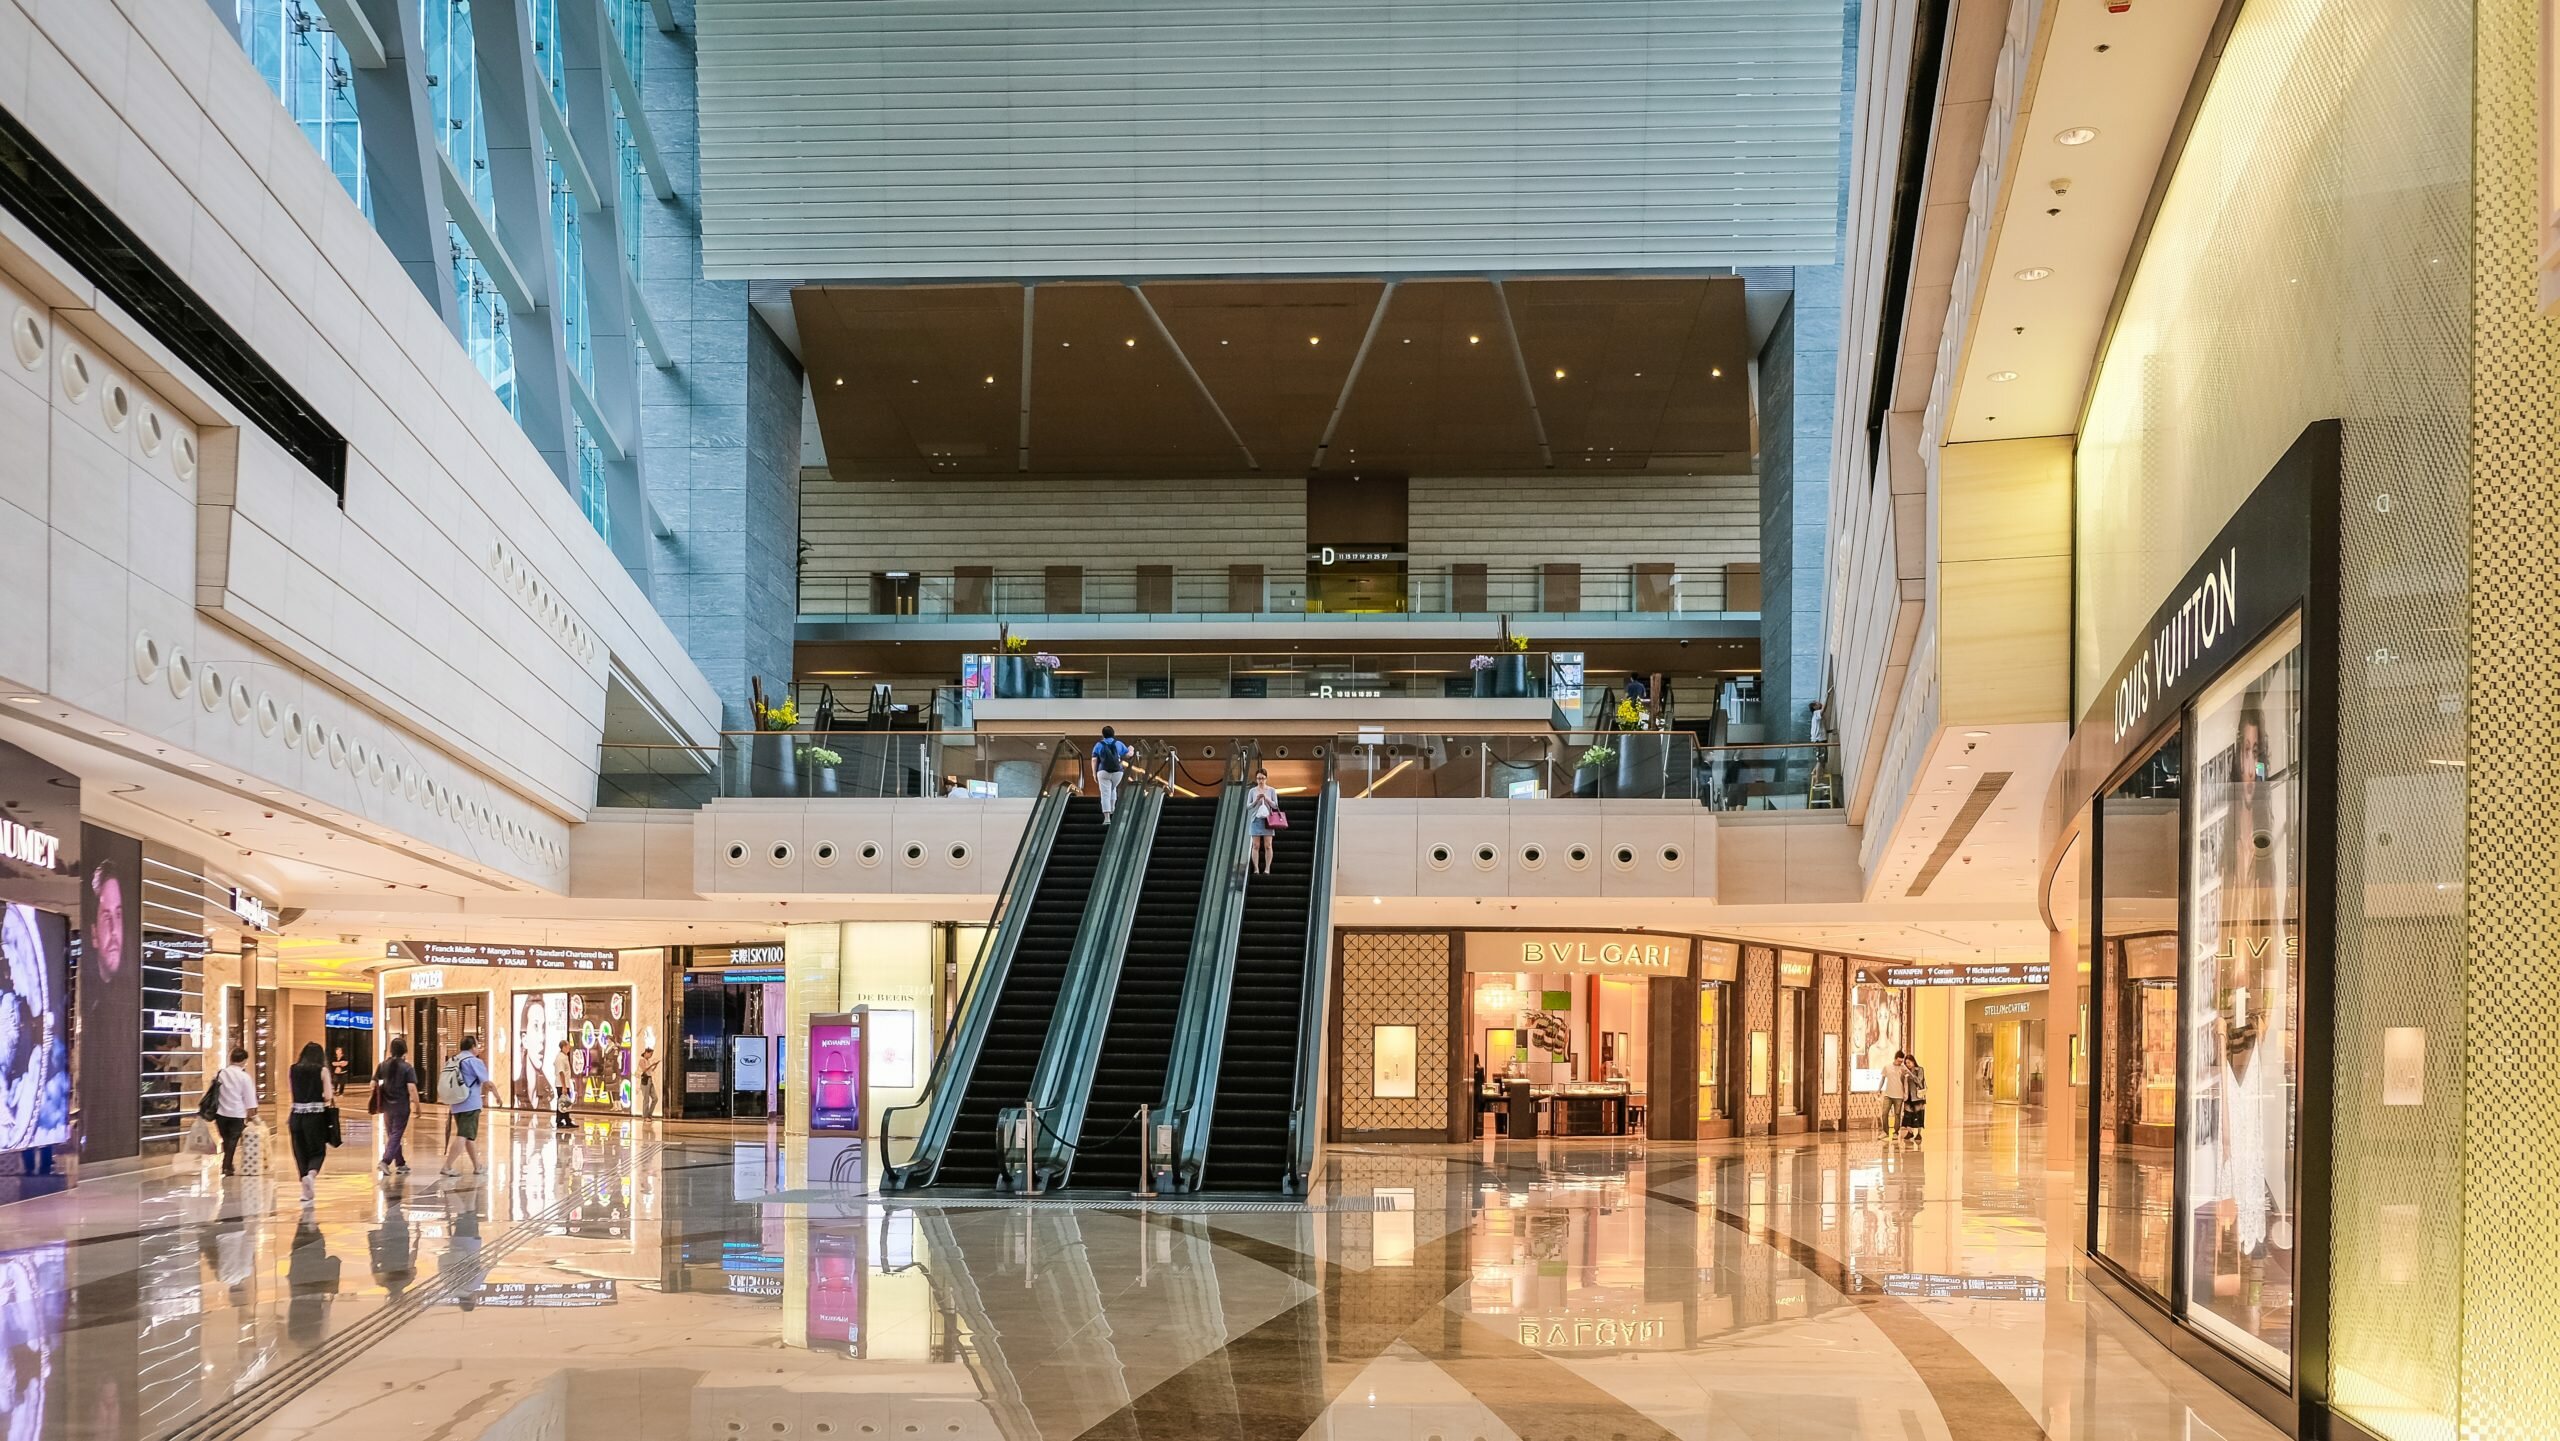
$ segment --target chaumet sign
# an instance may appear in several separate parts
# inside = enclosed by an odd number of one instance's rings
[[[46,831],[0,816],[0,859],[10,860],[48,871],[58,869],[61,840]]]

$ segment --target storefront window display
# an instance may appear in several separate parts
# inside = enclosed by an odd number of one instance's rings
[[[1558,1087],[1612,1091],[1628,1107],[1643,1105],[1647,1058],[1644,1053],[1649,997],[1648,985],[1642,977],[1481,971],[1470,973],[1471,1036],[1485,1072],[1487,1100],[1503,1094],[1506,1082],[1527,1081],[1533,1088]]]
[[[25,904],[0,904],[0,1154],[44,1150],[67,1143],[70,1133],[70,1015],[67,1007],[69,924],[66,916]],[[53,1158],[48,1154],[26,1164],[29,1172],[53,1170]]]
[[[2188,1225],[2178,1230],[2192,1322],[2279,1375],[2287,1370],[2291,1351],[2295,1200],[2292,1159],[2297,1115],[2302,927],[2302,660],[2298,625],[2289,625],[2198,699],[2190,733],[2197,761],[2191,791],[2184,1010],[2187,1030],[2185,1158]]]
[[[2098,1075],[2095,1201],[2096,1249],[2134,1281],[2165,1299],[2171,1286],[2169,1244],[2175,1173],[2173,1143],[2177,1104],[2179,839],[2184,749],[2174,733],[2098,804],[2103,889],[2099,898],[2101,1030]]]
[[[1869,979],[1870,972],[1861,968],[1849,991],[1850,1090],[1854,1093],[1881,1093],[1885,1071],[1896,1054],[1905,1049],[1904,990]]]

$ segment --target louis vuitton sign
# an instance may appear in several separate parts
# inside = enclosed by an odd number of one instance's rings
[[[1691,937],[1602,932],[1473,931],[1465,933],[1464,956],[1466,970],[1544,973],[1600,973],[1685,977],[1691,972]]]

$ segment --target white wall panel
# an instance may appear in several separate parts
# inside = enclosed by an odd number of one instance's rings
[[[1833,0],[1221,0],[699,0],[704,266],[709,279],[1460,271],[1826,263],[1835,250],[1843,7]]]

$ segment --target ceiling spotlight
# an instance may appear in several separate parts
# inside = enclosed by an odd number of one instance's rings
[[[1554,377],[1559,380],[1565,380],[1567,373],[1564,368],[1558,367],[1554,372]]]
[[[915,378],[911,378],[911,386],[916,385],[920,385],[920,379]]]
[[[1136,342],[1133,336],[1124,340],[1124,346],[1128,348],[1134,348]]]
[[[108,738],[123,738],[127,736],[128,732],[120,730],[109,730],[101,732],[102,736]]]
[[[1468,337],[1468,344],[1473,345],[1480,343],[1480,335],[1470,334]]]
[[[32,705],[40,703],[41,697],[34,695],[20,694],[9,697],[12,703],[27,705]]]
[[[190,762],[188,768],[201,769],[210,769],[209,763],[205,762]]]
[[[991,385],[995,383],[996,377],[991,374],[983,377],[983,383],[987,385]]]
[[[1230,344],[1229,340],[1221,339],[1219,343],[1223,348]]]
[[[1071,348],[1071,341],[1061,341],[1061,348]]]
[[[1710,372],[1712,378],[1721,378],[1723,373],[1720,367],[1711,367]]]
[[[1320,337],[1312,335],[1308,337],[1308,343],[1311,347],[1320,344]]]
[[[2068,128],[2058,132],[2054,138],[2059,143],[2065,146],[2082,146],[2097,139],[2099,132],[2093,128],[2081,126]]]
[[[2034,282],[2050,277],[2054,271],[2049,267],[2036,266],[2018,270],[2015,274],[2016,279],[2023,282]]]
[[[1995,383],[2004,383],[2012,381],[2018,378],[2018,372],[2006,370],[1989,373],[1987,379]]]

